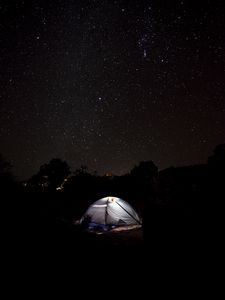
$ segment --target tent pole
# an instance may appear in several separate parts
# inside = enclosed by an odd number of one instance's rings
[[[115,201],[117,204],[118,205],[130,216],[139,224],[141,225],[141,222],[135,218],[133,217],[135,216],[133,216],[121,205],[116,201]]]
[[[107,218],[108,212],[107,211],[109,199],[107,199],[105,213],[105,225],[107,225]]]

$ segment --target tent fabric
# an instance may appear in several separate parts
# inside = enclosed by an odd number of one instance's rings
[[[105,197],[96,201],[91,205],[89,207],[81,219],[81,223],[88,219],[88,223],[103,225],[113,225],[118,226],[127,225],[140,224],[140,219],[138,215],[134,209],[125,201],[120,198],[109,196],[111,197]]]

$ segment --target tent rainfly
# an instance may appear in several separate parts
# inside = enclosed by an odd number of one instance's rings
[[[130,225],[141,224],[140,218],[133,208],[125,201],[120,198],[109,196],[111,197],[105,197],[98,200],[91,205],[89,207],[83,216],[80,221],[81,224],[85,224],[86,227],[90,229],[98,227],[96,228],[108,229],[114,227],[126,225]]]

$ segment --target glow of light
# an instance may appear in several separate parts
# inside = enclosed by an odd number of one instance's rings
[[[117,200],[113,197],[109,197],[109,201],[111,202],[115,202]]]

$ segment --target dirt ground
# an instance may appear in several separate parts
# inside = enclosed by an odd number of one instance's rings
[[[139,225],[135,225],[131,226],[126,226],[118,228],[116,228],[106,232],[101,232],[97,231],[97,232],[92,231],[88,232],[85,233],[87,240],[90,238],[90,241],[96,241],[96,243],[103,243],[109,245],[113,247],[117,246],[122,247],[142,247],[143,241],[142,231],[142,227]]]

